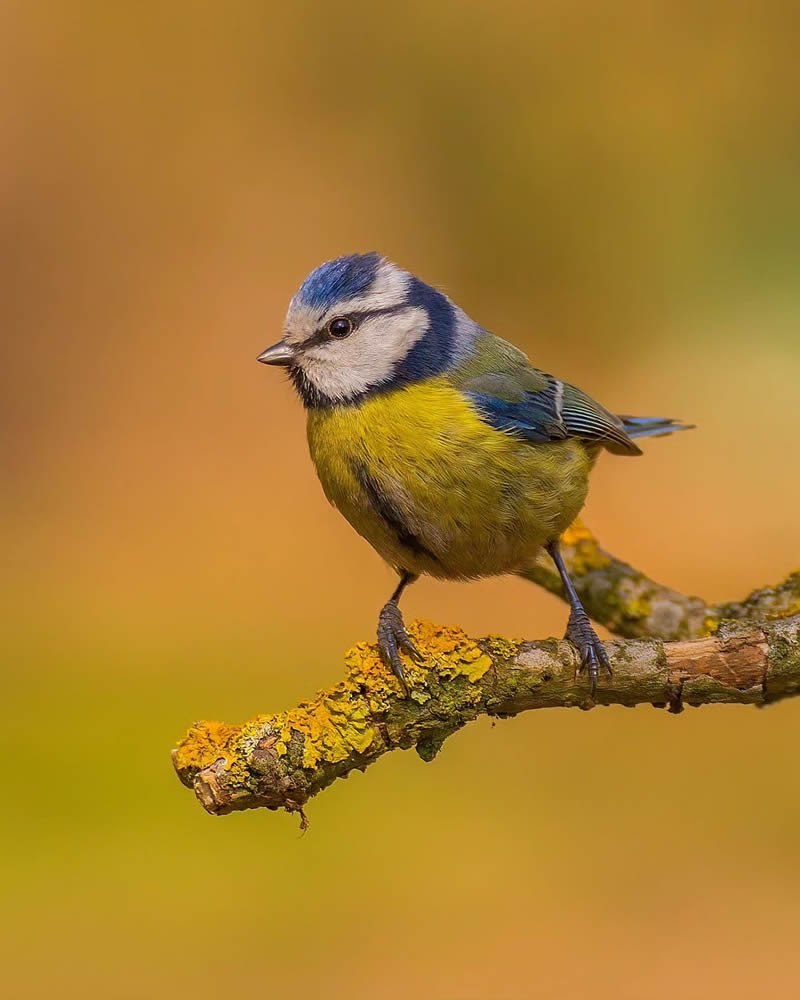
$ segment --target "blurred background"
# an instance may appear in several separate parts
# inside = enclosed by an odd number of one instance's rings
[[[343,650],[373,633],[376,613],[393,584],[391,572],[325,503],[306,452],[303,412],[286,381],[254,360],[279,334],[288,299],[309,269],[338,254],[377,249],[444,289],[476,319],[525,348],[538,365],[578,383],[613,409],[694,420],[697,432],[649,444],[642,460],[602,459],[585,517],[606,546],[667,583],[717,601],[780,579],[800,562],[797,384],[800,377],[800,84],[794,2],[480,2],[334,3],[26,3],[7,0],[0,14],[0,144],[2,411],[3,798],[1,947],[7,995],[124,998],[273,994],[307,997],[740,997],[795,994],[800,896],[800,812],[796,758],[800,704],[691,710],[676,718],[650,709],[531,713],[493,726],[483,719],[451,739],[433,765],[399,752],[312,801],[304,837],[293,818],[260,811],[212,820],[174,777],[168,752],[195,718],[243,719],[291,705],[341,676]],[[529,638],[563,633],[565,607],[521,580],[505,579],[462,585],[422,582],[408,593],[406,614]]]

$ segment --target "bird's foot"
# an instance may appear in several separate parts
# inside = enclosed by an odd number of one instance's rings
[[[405,627],[402,614],[396,602],[390,601],[383,606],[379,616],[377,635],[379,648],[382,659],[398,679],[408,695],[408,688],[403,667],[399,655],[399,650],[406,652],[416,660],[422,659],[418,650]]]
[[[595,697],[600,666],[604,667],[611,676],[612,671],[607,653],[602,643],[596,633],[585,611],[571,611],[565,636],[578,650],[581,660],[580,672],[587,671],[589,675],[591,688],[591,697]]]

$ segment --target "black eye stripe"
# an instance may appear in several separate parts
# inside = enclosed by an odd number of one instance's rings
[[[375,309],[369,309],[354,311],[344,314],[340,317],[334,316],[331,321],[338,318],[349,319],[353,325],[353,331],[357,330],[359,326],[364,320],[375,316],[392,315],[403,311],[409,307],[404,303],[398,305]],[[305,349],[329,342],[333,339],[328,331],[327,324],[319,328],[306,340],[300,346]]]
[[[362,320],[373,316],[384,315],[391,315],[402,311],[408,308],[408,304],[404,303],[398,305],[376,309],[359,311],[348,313],[347,317],[351,319],[356,324]]]

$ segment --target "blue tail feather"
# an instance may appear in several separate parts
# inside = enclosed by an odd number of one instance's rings
[[[655,437],[667,435],[677,431],[693,429],[695,425],[686,424],[671,418],[643,417],[620,415],[625,431],[630,438]]]

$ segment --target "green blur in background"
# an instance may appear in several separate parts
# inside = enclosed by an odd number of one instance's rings
[[[617,412],[665,413],[698,423],[697,432],[648,444],[641,460],[601,459],[585,518],[606,546],[664,582],[712,600],[741,597],[800,563],[797,385],[800,377],[800,73],[796,3],[562,1],[355,3],[8,3],[0,12],[0,142],[3,531],[2,911],[0,925],[4,994],[14,998],[285,996],[305,998],[738,997],[796,995],[800,875],[800,804],[796,760],[800,703],[691,710],[676,718],[650,709],[531,713],[494,726],[482,719],[452,739],[432,765],[398,752],[312,801],[308,834],[290,817],[258,811],[212,820],[174,777],[168,752],[195,718],[238,720],[292,705],[340,677],[344,649],[369,635],[394,577],[324,501],[306,452],[303,413],[289,386],[254,361],[278,337],[288,299],[309,269],[337,254],[377,249],[446,291],[477,320],[526,349],[537,365],[577,383]],[[406,614],[510,635],[560,635],[565,608],[521,579],[461,585],[422,582],[407,595]]]

